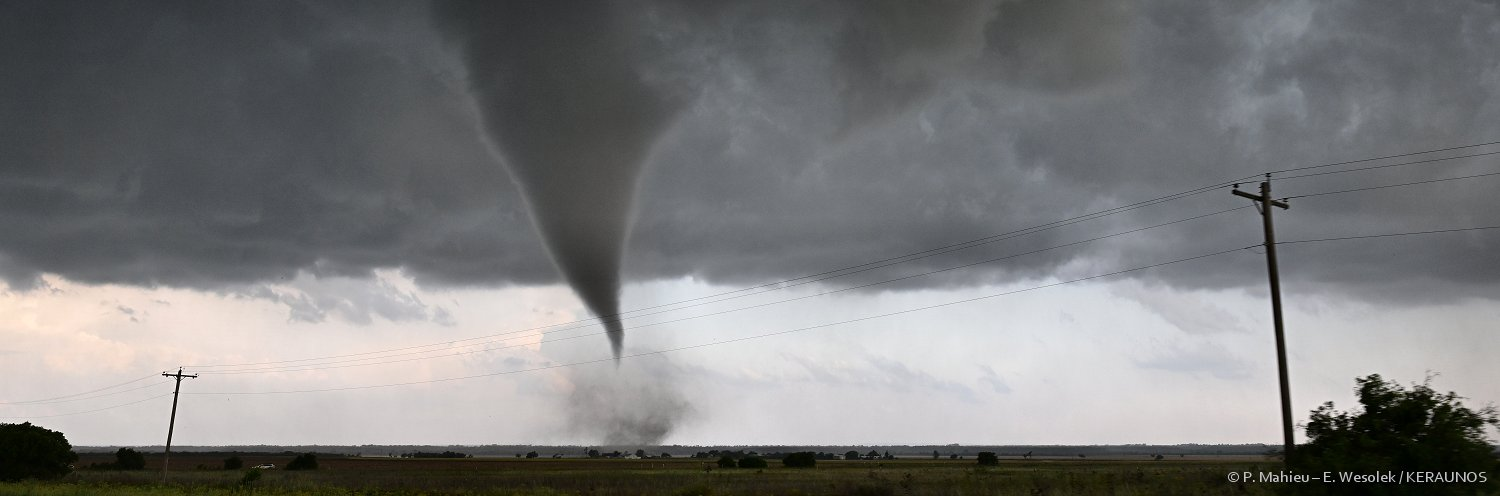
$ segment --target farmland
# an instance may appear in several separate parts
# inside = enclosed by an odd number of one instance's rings
[[[796,495],[800,494],[881,495],[1080,494],[1270,494],[1274,488],[1263,484],[1231,484],[1225,476],[1232,471],[1279,470],[1279,464],[1256,457],[1207,457],[1154,460],[1138,458],[1096,459],[1003,459],[998,467],[980,467],[971,459],[962,460],[913,458],[873,461],[821,461],[812,469],[785,468],[775,459],[767,469],[720,469],[709,460],[682,458],[634,460],[618,459],[527,459],[505,458],[425,459],[319,456],[320,468],[314,471],[265,470],[254,482],[244,483],[245,470],[219,470],[224,455],[191,453],[172,456],[171,483],[160,485],[160,457],[151,457],[146,471],[80,470],[57,482],[0,484],[0,495],[20,494],[41,496],[87,494],[181,495],[220,494],[319,495],[369,494],[392,495],[445,494],[486,495]],[[292,454],[240,454],[247,467],[268,462],[284,468]],[[80,466],[105,458],[85,456]]]

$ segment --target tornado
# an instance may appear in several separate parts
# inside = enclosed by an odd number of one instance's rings
[[[434,25],[460,49],[487,138],[526,200],[530,216],[554,264],[583,303],[603,322],[617,364],[622,350],[624,329],[619,317],[620,269],[623,249],[629,233],[633,203],[643,163],[652,145],[676,110],[665,94],[643,83],[638,68],[638,45],[613,13],[614,3],[588,0],[542,1],[444,1],[434,5]]]

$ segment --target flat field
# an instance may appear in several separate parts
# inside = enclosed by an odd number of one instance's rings
[[[783,468],[775,459],[767,469],[721,469],[701,459],[520,459],[510,458],[416,459],[319,456],[320,468],[314,471],[265,470],[254,482],[242,483],[246,470],[218,470],[225,456],[187,453],[173,456],[169,484],[160,484],[160,457],[150,457],[147,471],[80,470],[59,481],[0,484],[0,495],[50,496],[96,494],[171,495],[261,494],[270,495],[659,495],[1047,495],[1163,495],[1270,494],[1274,488],[1263,484],[1237,484],[1226,481],[1229,472],[1280,470],[1280,463],[1254,458],[1122,459],[1004,459],[998,467],[978,467],[974,460],[903,459],[879,461],[819,461],[814,469]],[[274,454],[240,454],[247,466],[270,462],[282,468],[293,456]],[[96,456],[80,460],[79,467],[109,458]]]

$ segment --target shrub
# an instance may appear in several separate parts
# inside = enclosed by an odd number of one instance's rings
[[[245,472],[240,481],[240,485],[248,485],[260,479],[262,475],[261,469],[255,468],[251,468]]]
[[[717,465],[721,468],[735,468],[737,465],[736,461],[731,457],[726,455],[722,457],[718,460]]]
[[[995,452],[983,451],[985,452],[979,452],[977,456],[977,463],[980,465],[991,466],[995,466],[999,465],[999,460]]]
[[[223,460],[223,469],[228,470],[237,470],[243,468],[243,460],[237,456],[232,456]]]
[[[144,455],[137,451],[131,448],[121,448],[115,453],[116,461],[109,467],[118,470],[143,470],[145,467],[145,462]]]
[[[0,481],[17,481],[28,478],[43,479],[53,479],[65,475],[71,471],[69,464],[77,460],[77,455],[73,452],[70,444],[62,433],[33,425],[28,422],[20,424],[0,424]]]
[[[816,454],[812,452],[795,452],[785,456],[782,461],[786,467],[797,468],[808,468],[815,467],[816,463]]]
[[[768,467],[767,463],[764,459],[757,456],[747,456],[747,457],[740,459],[737,464],[739,468],[748,468],[763,469]]]
[[[1296,449],[1289,464],[1303,473],[1338,472],[1372,473],[1388,471],[1426,471],[1448,473],[1483,472],[1495,473],[1500,467],[1485,436],[1487,426],[1500,426],[1500,415],[1493,406],[1474,411],[1463,405],[1455,393],[1438,394],[1429,385],[1431,379],[1408,390],[1375,374],[1356,380],[1356,392],[1363,411],[1337,412],[1330,401],[1312,412],[1306,430],[1310,441]],[[1489,477],[1487,483],[1431,484],[1389,487],[1389,494],[1458,494],[1494,491],[1497,477]],[[1363,485],[1333,485],[1303,488],[1304,492],[1363,491]]]
[[[856,460],[860,459],[860,454],[856,451],[852,450],[844,453],[844,460]]]
[[[316,455],[312,453],[304,453],[294,458],[285,468],[287,470],[316,470],[318,466]]]

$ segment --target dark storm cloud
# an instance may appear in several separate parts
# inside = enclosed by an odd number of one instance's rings
[[[646,2],[575,21],[637,30],[628,61],[644,86],[682,100],[645,162],[623,266],[627,280],[690,276],[725,285],[767,282],[983,236],[1272,169],[1485,141],[1500,138],[1500,11],[1485,2],[1135,3],[1009,2]],[[475,98],[458,53],[442,44],[423,5],[352,3],[79,4],[8,3],[0,20],[0,150],[0,273],[15,286],[44,271],[83,281],[208,287],[269,280],[296,273],[362,274],[379,267],[404,267],[425,283],[538,283],[559,281],[504,170],[484,147]],[[1500,280],[1494,233],[1286,247],[1283,262],[1289,286],[1380,295],[1418,287],[1429,298],[1477,293]],[[1282,239],[1496,224],[1492,178],[1296,201],[1277,217]],[[1087,247],[1015,259],[998,269],[909,281],[905,287],[967,284],[1060,274],[1084,275],[1257,242],[1260,220],[1248,210]],[[913,273],[1237,205],[1245,200],[1217,193],[999,245],[968,257],[924,260],[882,275]],[[1278,196],[1494,171],[1490,158],[1278,183]],[[1250,253],[1145,275],[1180,287],[1262,285],[1263,259]]]
[[[0,93],[0,149],[6,150],[0,181],[0,245],[8,282],[25,286],[38,272],[52,272],[78,281],[207,287],[288,277],[300,269],[326,274],[360,275],[375,267],[405,266],[421,278],[452,282],[545,282],[553,279],[505,177],[484,151],[461,80],[423,38],[428,36],[423,5],[363,3],[203,2],[100,4],[89,2],[8,2],[3,6]]]
[[[1497,12],[1488,4],[1327,3],[1287,4],[1152,3],[1122,6],[1064,2],[1000,3],[978,35],[984,45],[977,54],[958,41],[950,63],[930,68],[928,89],[903,112],[890,113],[841,141],[809,131],[838,128],[840,118],[860,110],[844,108],[840,75],[826,71],[764,71],[778,62],[753,59],[757,51],[730,49],[696,110],[677,128],[650,177],[630,261],[638,276],[678,274],[741,284],[794,276],[998,233],[1273,169],[1492,140],[1500,134],[1496,40]],[[1460,244],[1432,238],[1392,244],[1377,242],[1284,248],[1310,257],[1285,264],[1289,282],[1336,291],[1419,284],[1451,297],[1500,280],[1493,234],[1473,234]],[[1301,200],[1277,222],[1283,240],[1428,229],[1438,226],[1493,225],[1497,203],[1483,179],[1427,189],[1392,190],[1393,195],[1346,195]],[[1007,261],[1003,272],[966,272],[908,285],[940,285],[1049,275],[1078,277],[1258,242],[1260,218],[1247,210],[1106,242]],[[998,245],[971,256],[915,262],[900,275],[1002,255],[1244,204],[1244,200],[1220,192]],[[1494,158],[1278,184],[1278,194],[1297,194],[1495,170]],[[1141,275],[1188,287],[1263,285],[1263,257],[1248,253]],[[725,42],[726,46],[772,46],[809,67],[838,67],[847,54],[795,38],[769,36]]]

